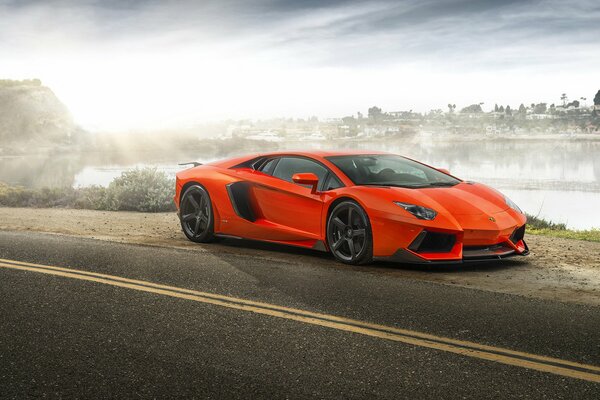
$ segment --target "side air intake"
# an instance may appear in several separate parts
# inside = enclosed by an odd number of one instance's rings
[[[523,240],[525,232],[525,225],[515,229],[515,230],[510,237],[511,242],[515,244],[522,240]]]
[[[238,216],[252,222],[256,220],[254,213],[250,204],[250,185],[245,182],[235,182],[227,185],[226,187],[234,210]]]
[[[451,251],[456,241],[456,236],[453,234],[449,234],[425,231],[422,231],[408,247],[412,251],[419,253],[446,253]]]

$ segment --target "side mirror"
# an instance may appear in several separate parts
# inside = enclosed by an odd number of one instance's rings
[[[311,193],[316,194],[319,181],[318,177],[313,173],[297,173],[292,176],[293,182],[300,185],[307,185],[311,186]]]
[[[450,175],[451,175],[449,171],[447,169],[439,168],[437,170],[445,174]]]

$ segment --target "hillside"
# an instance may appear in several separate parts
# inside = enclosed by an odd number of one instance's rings
[[[0,80],[0,149],[23,150],[34,150],[44,147],[51,147],[72,144],[78,134],[79,129],[75,125],[67,107],[57,98],[50,88],[43,86],[39,80],[14,81],[10,80]]]

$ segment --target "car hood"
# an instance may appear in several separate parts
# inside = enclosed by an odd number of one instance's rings
[[[506,210],[509,208],[504,199],[503,195],[497,191],[479,183],[469,183],[463,182],[452,187],[439,187],[412,189],[400,188],[391,188],[399,201],[420,205],[431,208],[439,212],[444,210],[455,216],[466,215],[489,215],[498,213]]]

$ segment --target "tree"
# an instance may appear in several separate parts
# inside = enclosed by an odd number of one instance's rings
[[[501,105],[499,108],[499,112],[502,113],[504,113],[505,109],[504,110],[504,106]]]
[[[381,108],[377,107],[378,106],[374,106],[368,109],[368,118],[376,121],[381,119],[382,112]]]
[[[525,114],[526,112],[526,108],[522,102],[519,107],[519,111],[518,109],[519,114]]]
[[[497,104],[495,104],[494,108],[494,112],[499,112],[499,108]]]
[[[599,89],[594,98],[594,105],[596,106],[600,106],[600,91]]]
[[[512,112],[511,109],[509,105],[507,105],[505,110],[506,114],[510,116],[511,114],[512,116]]]
[[[344,125],[352,126],[356,125],[356,121],[354,117],[352,116],[342,117],[342,121]]]
[[[456,109],[456,105],[454,104],[448,104],[449,113],[454,113],[452,112]]]
[[[547,110],[547,104],[545,103],[538,103],[534,108],[534,114],[545,114]]]
[[[568,100],[568,98],[566,94],[567,93],[563,93],[560,98],[563,103],[563,106],[565,106]]]
[[[483,112],[482,108],[480,104],[473,104],[471,105],[466,107],[461,110],[461,113],[481,113]]]

